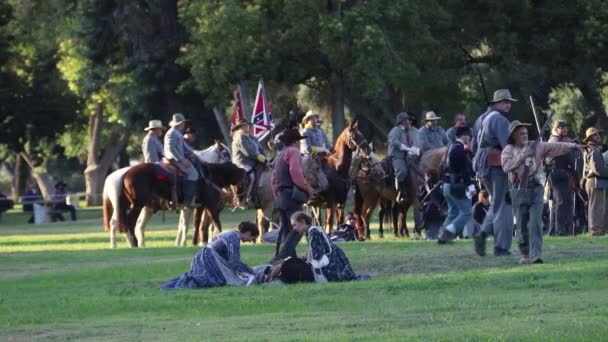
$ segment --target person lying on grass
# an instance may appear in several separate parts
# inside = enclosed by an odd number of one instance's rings
[[[251,285],[255,280],[255,272],[240,260],[240,242],[251,242],[256,240],[259,235],[259,231],[256,225],[250,222],[241,222],[238,226],[238,230],[221,233],[207,246],[201,249],[194,257],[189,271],[176,278],[170,280],[161,286],[161,290],[178,289],[189,289],[215,287],[229,285],[244,286]]]

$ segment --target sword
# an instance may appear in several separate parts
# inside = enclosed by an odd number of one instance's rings
[[[533,97],[529,95],[530,103],[535,121],[539,136],[539,140],[543,141],[542,140],[542,135],[543,129],[541,129],[537,113],[535,107],[533,99]]]

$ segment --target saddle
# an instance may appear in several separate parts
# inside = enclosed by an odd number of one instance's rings
[[[174,207],[180,202],[180,200],[183,196],[183,191],[182,186],[185,175],[174,163],[173,161],[163,158],[161,163],[157,163],[153,164],[155,168],[155,176],[158,181],[165,182],[169,184],[171,189],[171,201]]]

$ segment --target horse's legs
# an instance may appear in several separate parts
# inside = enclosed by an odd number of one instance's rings
[[[111,248],[116,248],[116,237],[117,223],[116,212],[113,212],[110,221],[110,240]]]
[[[135,225],[143,207],[144,206],[140,206],[135,205],[128,210],[126,217],[126,238],[131,248],[132,247],[138,247],[138,241],[134,233],[134,229]]]
[[[378,211],[379,227],[379,236],[383,236],[384,231],[383,227],[384,223],[384,218],[386,214],[386,208],[382,201],[380,204],[379,213]]]
[[[195,208],[194,211],[193,217],[194,221],[193,226],[193,235],[192,244],[195,246],[200,245],[202,241],[202,217],[204,214],[204,210],[200,208]]]
[[[144,231],[147,224],[150,218],[154,213],[153,209],[147,207],[143,207],[138,217],[135,228],[135,235],[138,241],[140,247],[145,247],[144,236]]]
[[[336,222],[337,226],[343,223],[344,223],[345,209],[345,203],[338,203],[336,209]]]
[[[401,225],[402,235],[404,235],[409,238],[410,236],[409,231],[407,227],[407,214],[409,210],[411,203],[408,202],[403,205],[401,212]]]
[[[192,215],[192,209],[184,207],[180,212],[180,216],[178,226],[178,233],[176,237],[176,246],[186,246],[187,232],[188,227],[190,223]]]
[[[208,211],[209,215],[214,227],[214,233],[216,230],[219,234],[220,233],[222,232],[222,228],[219,216],[220,212],[221,209],[215,208],[209,208]],[[212,235],[215,236],[215,233]]]
[[[203,210],[202,217],[200,225],[201,233],[201,239],[199,242],[199,246],[203,246],[207,244],[209,240],[209,231],[211,226],[211,222],[209,214],[207,210]]]
[[[393,202],[391,204],[392,217],[394,234],[395,237],[399,237],[399,222],[400,216],[399,209],[397,203]]]
[[[336,212],[337,206],[336,204],[332,204],[327,207],[326,212],[326,229],[325,229],[327,234],[330,235],[332,231],[334,220],[334,216]]]

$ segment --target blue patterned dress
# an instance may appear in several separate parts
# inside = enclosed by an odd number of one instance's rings
[[[309,228],[307,239],[309,244],[308,261],[313,265],[313,271],[320,270],[329,282],[342,281],[348,281],[356,279],[357,275],[353,271],[349,261],[345,254],[339,247],[334,244],[321,228],[314,226]]]
[[[191,264],[190,270],[182,275],[167,282],[161,286],[161,290],[178,289],[186,289],[203,288],[230,285],[242,286],[247,285],[248,281],[247,275],[253,274],[253,270],[240,260],[240,241],[238,231],[231,231],[219,234],[209,245],[201,249],[194,257]]]

